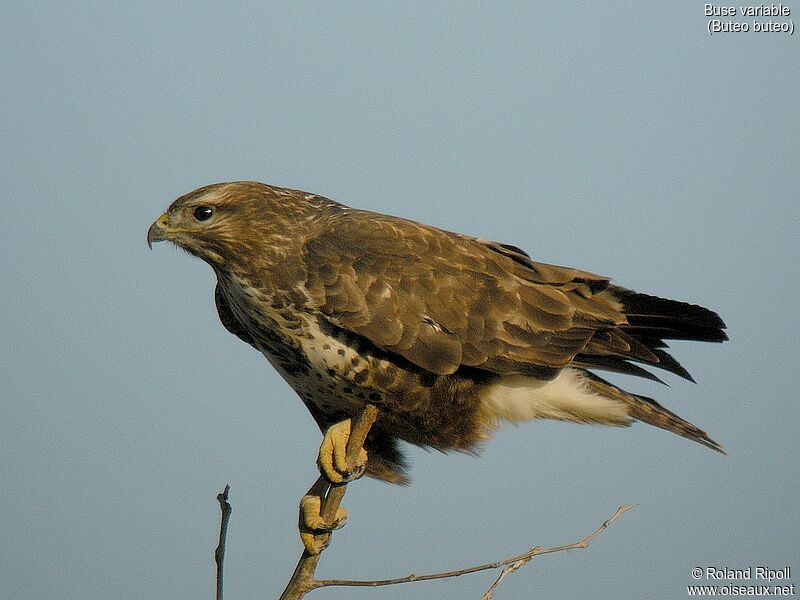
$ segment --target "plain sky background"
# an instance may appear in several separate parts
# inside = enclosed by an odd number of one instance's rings
[[[175,197],[209,182],[253,179],[319,193],[353,206],[386,212],[521,246],[537,259],[610,275],[623,286],[710,306],[725,317],[732,341],[723,345],[674,343],[675,354],[699,381],[697,386],[666,374],[670,387],[618,376],[614,381],[651,396],[708,431],[730,451],[729,458],[641,423],[627,430],[542,422],[502,430],[478,458],[411,450],[413,484],[404,489],[365,479],[351,486],[344,502],[352,517],[320,562],[321,577],[378,578],[458,568],[515,554],[531,546],[570,543],[591,532],[622,503],[640,504],[586,550],[543,557],[506,580],[496,598],[685,598],[692,567],[790,567],[800,585],[800,528],[797,367],[799,345],[800,37],[777,33],[708,35],[701,1],[418,4],[4,3],[0,32],[0,599],[212,599],[219,512],[215,496],[229,482],[234,510],[228,539],[226,598],[277,598],[298,559],[297,501],[313,480],[320,433],[299,400],[258,353],[222,329],[213,306],[213,274],[204,263],[164,244],[147,251],[146,228]],[[396,588],[316,591],[310,598],[478,598],[495,576],[483,574]]]

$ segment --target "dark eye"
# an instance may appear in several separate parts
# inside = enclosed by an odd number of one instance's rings
[[[195,208],[193,213],[194,217],[197,221],[205,221],[211,218],[213,214],[213,209],[209,206],[199,206]]]

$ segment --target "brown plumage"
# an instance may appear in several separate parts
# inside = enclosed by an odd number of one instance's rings
[[[216,303],[223,326],[262,352],[298,393],[322,429],[355,414],[367,402],[377,405],[381,414],[367,442],[369,475],[391,481],[404,481],[404,461],[396,445],[397,439],[442,450],[471,451],[502,420],[519,421],[541,417],[624,426],[637,419],[684,436],[718,451],[723,450],[702,431],[650,399],[627,393],[586,370],[597,369],[658,379],[641,365],[660,368],[691,380],[687,371],[665,351],[665,340],[725,341],[723,320],[706,308],[637,293],[611,284],[608,278],[578,270],[534,262],[519,248],[445,231],[404,219],[349,208],[317,195],[251,182],[236,182],[203,187],[176,200],[148,231],[148,242],[168,240],[205,260],[217,273]]]

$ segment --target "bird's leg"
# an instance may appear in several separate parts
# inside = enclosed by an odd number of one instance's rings
[[[357,459],[353,465],[347,461],[347,446],[351,431],[351,420],[347,419],[330,426],[325,433],[320,448],[317,463],[321,474],[332,484],[340,484],[352,482],[364,474],[367,462],[367,452],[362,448]]]
[[[312,555],[316,555],[323,551],[329,544],[331,539],[330,532],[343,526],[347,519],[347,510],[343,508],[338,508],[335,517],[332,522],[327,522],[321,515],[322,500],[330,484],[324,477],[319,477],[300,502],[299,521],[300,538],[307,552]]]
[[[332,521],[326,520],[321,513],[322,501],[330,485],[343,485],[355,480],[364,474],[367,461],[367,452],[362,448],[356,461],[352,465],[347,459],[347,446],[351,432],[351,420],[347,419],[333,425],[325,432],[319,452],[317,463],[321,473],[320,477],[301,500],[299,521],[300,537],[308,554],[316,555],[327,547],[331,540],[330,532],[343,526],[347,519],[347,510],[339,507]]]

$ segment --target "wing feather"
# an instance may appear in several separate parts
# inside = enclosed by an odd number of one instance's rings
[[[451,374],[463,365],[501,373],[530,373],[565,367],[592,339],[598,329],[624,322],[616,303],[593,294],[607,279],[576,270],[535,263],[503,246],[500,252],[486,242],[404,220],[360,211],[347,211],[333,216],[305,246],[308,280],[306,286],[321,312],[336,325],[366,338],[382,349],[397,353],[418,366],[436,374]]]
[[[692,339],[717,342],[725,339],[724,324],[715,313],[702,307],[645,295],[610,284],[609,279],[580,270],[535,262],[515,247],[452,233],[395,217],[350,209],[328,215],[317,231],[305,244],[304,257],[308,272],[306,288],[316,309],[334,324],[364,338],[384,350],[396,353],[423,369],[439,375],[450,374],[462,367],[473,367],[500,374],[531,374],[542,378],[553,377],[561,367],[572,365],[657,378],[632,362],[653,365],[691,380],[689,373],[665,351],[665,339]]]

